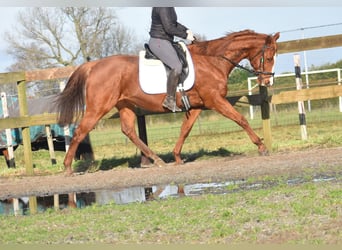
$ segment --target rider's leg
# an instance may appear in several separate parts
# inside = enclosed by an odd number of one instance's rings
[[[172,69],[169,74],[167,82],[167,95],[162,105],[163,105],[163,107],[167,108],[173,112],[177,112],[182,111],[181,109],[177,107],[176,102],[176,91],[179,80],[180,74],[178,73],[173,69]]]
[[[179,78],[182,71],[182,64],[178,57],[177,53],[170,41],[162,39],[154,38],[150,38],[149,45],[151,50],[159,59],[171,69],[167,82],[167,95],[163,103],[164,107],[169,109],[174,112],[177,111],[182,111],[176,105],[176,92],[177,86],[179,82]]]

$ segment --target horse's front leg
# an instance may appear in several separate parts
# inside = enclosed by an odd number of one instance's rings
[[[238,112],[236,110],[226,99],[220,96],[221,97],[214,97],[210,99],[216,101],[211,101],[210,103],[206,103],[206,106],[209,108],[217,111],[226,117],[234,121],[245,130],[252,142],[258,147],[258,151],[260,155],[267,155],[268,151],[266,147],[260,138],[254,131],[249,124],[246,118]]]
[[[166,165],[164,161],[153,152],[137,135],[135,129],[135,120],[136,116],[134,112],[128,108],[123,108],[119,110],[120,115],[121,129],[122,131],[136,146],[138,148],[145,154],[145,156],[153,160],[155,165],[162,167]]]
[[[195,122],[202,110],[200,109],[192,109],[187,112],[182,124],[181,129],[180,135],[174,148],[173,152],[176,163],[177,164],[182,164],[183,162],[181,158],[181,151],[185,141],[191,131],[192,128]]]

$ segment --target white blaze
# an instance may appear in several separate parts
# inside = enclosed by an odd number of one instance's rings
[[[276,63],[276,53],[273,58],[273,62],[274,62],[271,72],[274,72],[275,67]],[[274,82],[274,76],[270,77],[270,86],[272,86]]]

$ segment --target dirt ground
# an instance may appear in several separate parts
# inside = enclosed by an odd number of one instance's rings
[[[286,176],[291,177],[302,176],[308,173],[313,173],[335,175],[341,176],[342,170],[342,147],[335,148],[308,149],[303,151],[274,153],[269,156],[236,156],[215,158],[207,160],[200,160],[183,164],[178,166],[171,163],[164,167],[122,168],[105,171],[100,171],[93,173],[80,173],[70,177],[67,177],[62,174],[50,176],[32,176],[0,178],[0,199],[15,198],[30,196],[41,196],[77,192],[82,192],[93,191],[101,189],[118,189],[135,186],[142,186],[146,187],[154,185],[181,184],[188,184],[214,182],[220,182],[232,180],[237,180],[267,176]]]

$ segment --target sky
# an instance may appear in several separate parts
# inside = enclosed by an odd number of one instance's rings
[[[323,6],[321,1],[317,1],[311,0],[309,6],[308,1],[301,1],[301,5],[295,2],[290,0],[283,2],[279,0],[279,6],[273,4],[272,7],[267,7],[266,1],[245,1],[239,0],[237,4],[212,6],[214,7],[200,5],[201,1],[197,0],[194,6],[181,4],[173,6],[187,6],[185,7],[176,7],[179,22],[186,26],[195,33],[203,35],[208,39],[214,39],[223,36],[228,32],[232,32],[247,29],[251,29],[259,33],[272,34],[279,31],[281,34],[279,41],[285,41],[338,34],[342,34],[342,1],[324,1],[328,5]],[[139,40],[146,42],[149,37],[148,32],[150,27],[151,17],[151,6],[156,2],[145,1],[145,7],[129,7],[119,0],[118,5],[113,4],[118,1],[101,1],[101,6],[107,7],[114,7],[121,23],[135,32]],[[32,1],[38,3],[35,5],[25,5],[25,1],[14,0],[14,2],[24,2],[22,5],[7,6],[0,0],[0,72],[6,72],[6,69],[12,62],[11,58],[6,54],[6,49],[9,45],[3,40],[2,35],[5,31],[10,31],[16,24],[16,17],[19,10],[23,10],[27,7],[39,6],[40,1]],[[342,59],[342,47],[337,48],[307,51],[299,53],[301,56],[302,67],[314,65],[319,66],[328,63],[333,63]],[[277,60],[276,69],[276,73],[289,72],[293,71],[294,67],[293,60],[293,53],[279,55]],[[47,4],[51,1],[45,0],[43,6],[55,6]],[[136,4],[130,6],[140,6],[141,1],[135,1]],[[168,3],[176,2],[176,1],[168,0]],[[157,3],[164,3],[164,1],[160,1]],[[64,2],[59,0],[59,4]],[[248,6],[246,2],[251,2]],[[217,2],[214,0],[209,3]],[[283,5],[290,6],[285,8]],[[258,2],[262,4],[257,5]]]

